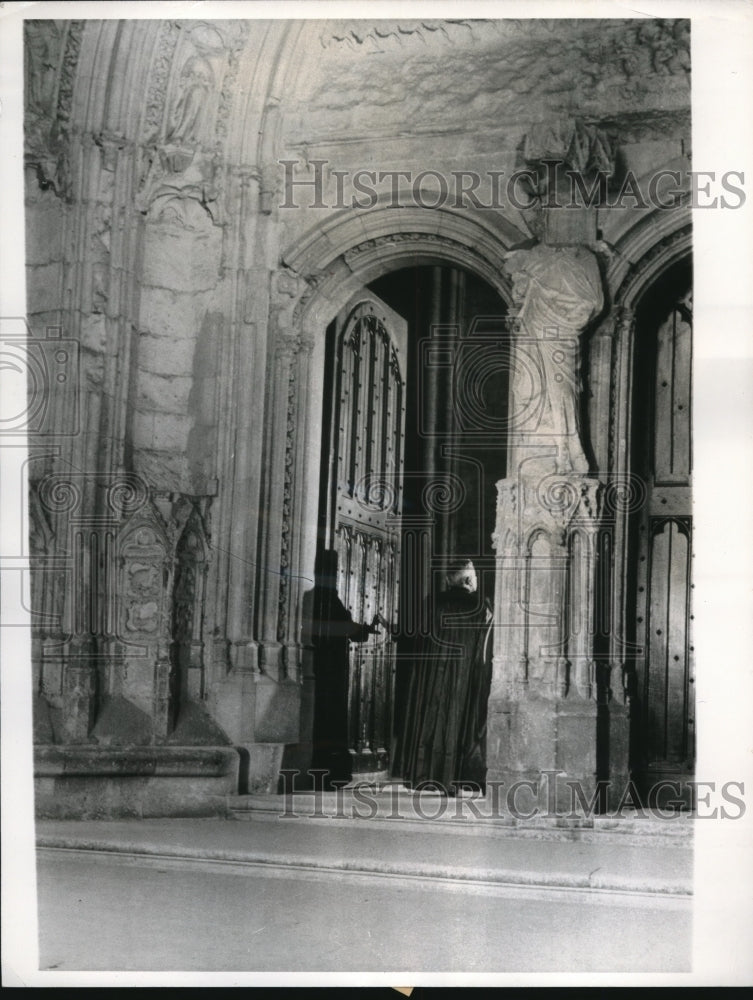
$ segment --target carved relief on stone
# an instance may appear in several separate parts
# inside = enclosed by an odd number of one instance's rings
[[[219,88],[227,63],[226,40],[220,28],[221,22],[167,22],[160,36],[152,69],[145,118],[148,139],[161,145],[171,145],[184,150],[186,157],[199,146],[210,147],[212,140],[213,122],[216,114]]]
[[[609,19],[561,20],[551,29],[545,19],[506,19],[433,22],[429,31],[424,22],[325,22],[320,30],[322,58],[309,57],[306,102],[302,101],[290,136],[310,141],[355,132],[359,112],[368,105],[370,126],[397,131],[399,123],[410,129],[443,128],[462,123],[459,110],[472,105],[477,126],[494,128],[503,123],[542,121],[552,115],[571,116],[575,108],[588,124],[604,120],[606,107],[615,127],[632,129],[637,121],[658,139],[687,112],[690,57],[687,22],[650,20],[653,30],[644,41],[639,32],[649,21]],[[449,89],[457,95],[455,118],[443,96]],[[411,87],[396,86],[395,79],[411,80]],[[369,57],[368,73],[362,57]]]
[[[153,600],[138,604],[134,603],[127,606],[127,613],[126,628],[129,632],[143,634],[156,632],[159,625],[159,604]]]
[[[555,474],[538,481],[501,480],[497,485],[498,500],[495,536],[498,540],[497,551],[523,551],[529,539],[537,532],[543,532],[558,545],[564,545],[568,534],[579,526],[590,533],[595,530],[601,520],[604,504],[604,486],[598,480],[583,476],[562,476]]]
[[[57,194],[67,195],[69,186],[68,147],[68,135],[74,82],[83,30],[83,21],[65,21],[47,20],[30,20],[24,22],[25,129],[25,160],[37,169],[41,185],[52,188]]]
[[[521,210],[525,222],[538,239],[555,245],[580,244],[593,245],[596,241],[596,220],[593,202],[606,200],[608,189],[617,172],[617,143],[611,134],[604,129],[579,119],[564,117],[532,124],[525,137],[522,150],[521,190],[527,193],[528,201]],[[584,211],[575,211],[576,205]]]
[[[24,48],[25,94],[27,114],[39,114],[50,115],[54,109],[56,96],[57,73],[62,51],[64,28],[63,22],[52,20],[26,20],[24,24]]]
[[[197,218],[192,206],[198,205],[218,225],[222,224],[220,204],[223,184],[221,154],[216,138],[218,131],[225,137],[240,53],[248,33],[248,26],[242,21],[195,22],[169,22],[163,27],[152,68],[144,124],[147,141],[137,199],[139,210],[158,218],[167,214],[187,228],[196,228]]]
[[[242,53],[249,34],[249,21],[239,19],[234,21],[213,22],[223,39],[227,54],[227,67],[222,80],[215,126],[215,138],[218,143],[222,143],[227,137],[230,117],[233,105],[238,95],[238,86],[237,82]]]
[[[535,489],[529,487],[523,491],[525,499],[521,516],[524,521],[545,519],[552,530],[559,534],[562,540],[577,523],[593,529],[601,516],[603,489],[602,484],[597,480],[584,477],[569,477],[565,478],[556,473],[536,483]]]
[[[196,55],[186,61],[181,74],[179,90],[166,136],[166,143],[179,146],[184,143],[192,144],[201,141],[205,134],[211,94],[216,82],[212,68],[208,60],[202,56]]]
[[[170,71],[180,33],[180,25],[174,21],[163,21],[158,26],[159,35],[151,70],[144,117],[144,130],[146,141],[154,141],[158,138],[163,119]]]
[[[150,504],[124,524],[118,537],[119,573],[120,583],[117,591],[121,596],[121,637],[127,641],[150,640],[165,640],[165,602],[167,578],[167,538],[163,527]]]
[[[562,249],[537,246],[530,250],[510,252],[507,257],[507,268],[513,280],[513,296],[518,309],[519,333],[515,335],[518,342],[524,341],[527,354],[536,361],[536,372],[544,402],[537,428],[523,428],[537,447],[550,443],[556,447],[556,456],[553,460],[554,472],[587,474],[589,467],[581,439],[580,420],[580,336],[585,326],[601,309],[603,302],[600,273],[594,254],[584,248]]]
[[[601,522],[604,489],[601,483],[589,477],[552,475],[540,481],[502,480],[497,484],[498,498],[495,544],[497,563],[495,594],[495,619],[509,626],[497,634],[495,650],[503,685],[520,696],[530,691],[544,697],[561,698],[575,696],[590,698],[594,695],[593,627],[595,539]]]
[[[300,315],[301,307],[308,299],[313,291],[313,286],[294,270],[282,267],[272,274],[270,289],[270,332],[273,339],[275,355],[279,358],[291,358],[311,346],[301,332]]]
[[[146,151],[142,176],[135,202],[137,209],[154,220],[163,218],[174,221],[183,228],[190,230],[201,229],[206,222],[221,226],[222,168],[218,154],[196,153],[192,150],[185,151],[176,147],[165,147]]]
[[[690,53],[690,22],[686,19],[675,20],[659,19],[641,22],[638,31],[638,41],[650,52],[652,69],[660,75],[675,75],[689,73],[691,64]]]
[[[431,244],[450,249],[470,259],[475,258],[483,260],[482,256],[477,253],[474,248],[450,237],[435,233],[413,232],[397,232],[377,237],[373,237],[347,250],[343,256],[345,262],[349,267],[353,265],[362,266],[366,258],[373,256],[381,252],[386,248],[391,249],[402,244],[408,249],[413,244],[420,246]]]

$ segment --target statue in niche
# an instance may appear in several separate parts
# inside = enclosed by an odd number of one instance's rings
[[[201,56],[192,56],[186,63],[181,75],[181,93],[174,110],[172,127],[166,137],[167,143],[188,144],[200,141],[203,124],[207,109],[208,100],[214,83],[214,75],[208,60]]]
[[[539,246],[530,250],[513,252],[508,256],[509,268],[513,281],[513,296],[520,305],[518,317],[522,333],[535,340],[540,362],[541,389],[547,403],[537,434],[544,438],[548,431],[556,447],[555,472],[563,474],[587,474],[589,466],[582,444],[580,426],[580,334],[585,326],[601,309],[603,302],[600,273],[594,255],[586,249],[561,249]]]

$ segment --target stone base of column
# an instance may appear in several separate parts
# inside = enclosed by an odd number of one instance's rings
[[[198,816],[222,816],[226,814],[227,797],[238,793],[240,756],[235,747],[169,747],[161,746],[118,748],[48,746],[35,748],[34,775],[36,814],[38,818],[71,819],[99,819]]]
[[[539,698],[535,696],[519,700],[494,699],[489,702],[487,737],[487,783],[503,782],[496,794],[510,807],[527,814],[537,807],[540,815],[548,812],[580,818],[586,815],[606,812],[616,807],[624,793],[627,781],[627,718],[624,709],[614,711],[591,700]],[[524,781],[533,783],[536,787],[521,788],[514,801],[507,799],[513,784]]]

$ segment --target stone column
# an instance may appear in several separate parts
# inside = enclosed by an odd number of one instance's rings
[[[508,258],[518,312],[513,357],[510,404],[512,420],[508,476],[498,483],[498,503],[494,543],[496,554],[494,673],[489,709],[487,760],[489,779],[511,784],[517,780],[541,781],[541,771],[561,771],[562,795],[558,797],[558,810],[568,811],[570,793],[564,781],[578,781],[590,800],[595,790],[599,770],[597,685],[594,652],[595,564],[603,485],[590,472],[581,433],[580,334],[602,306],[601,280],[595,256],[583,247],[560,249],[539,245],[530,250],[513,252]]]

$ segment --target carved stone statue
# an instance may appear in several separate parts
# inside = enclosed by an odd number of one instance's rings
[[[172,143],[190,143],[200,140],[209,96],[214,83],[214,74],[208,61],[200,56],[193,56],[186,63],[181,76],[181,92],[174,110],[172,127],[165,139]]]
[[[513,281],[513,295],[519,307],[518,318],[522,335],[535,341],[540,367],[541,390],[544,396],[544,408],[536,433],[540,443],[550,440],[558,447],[554,472],[584,474],[590,471],[580,435],[580,333],[601,308],[603,303],[600,273],[594,255],[584,248],[564,249],[537,246],[530,250],[515,251],[508,255],[508,268]]]

